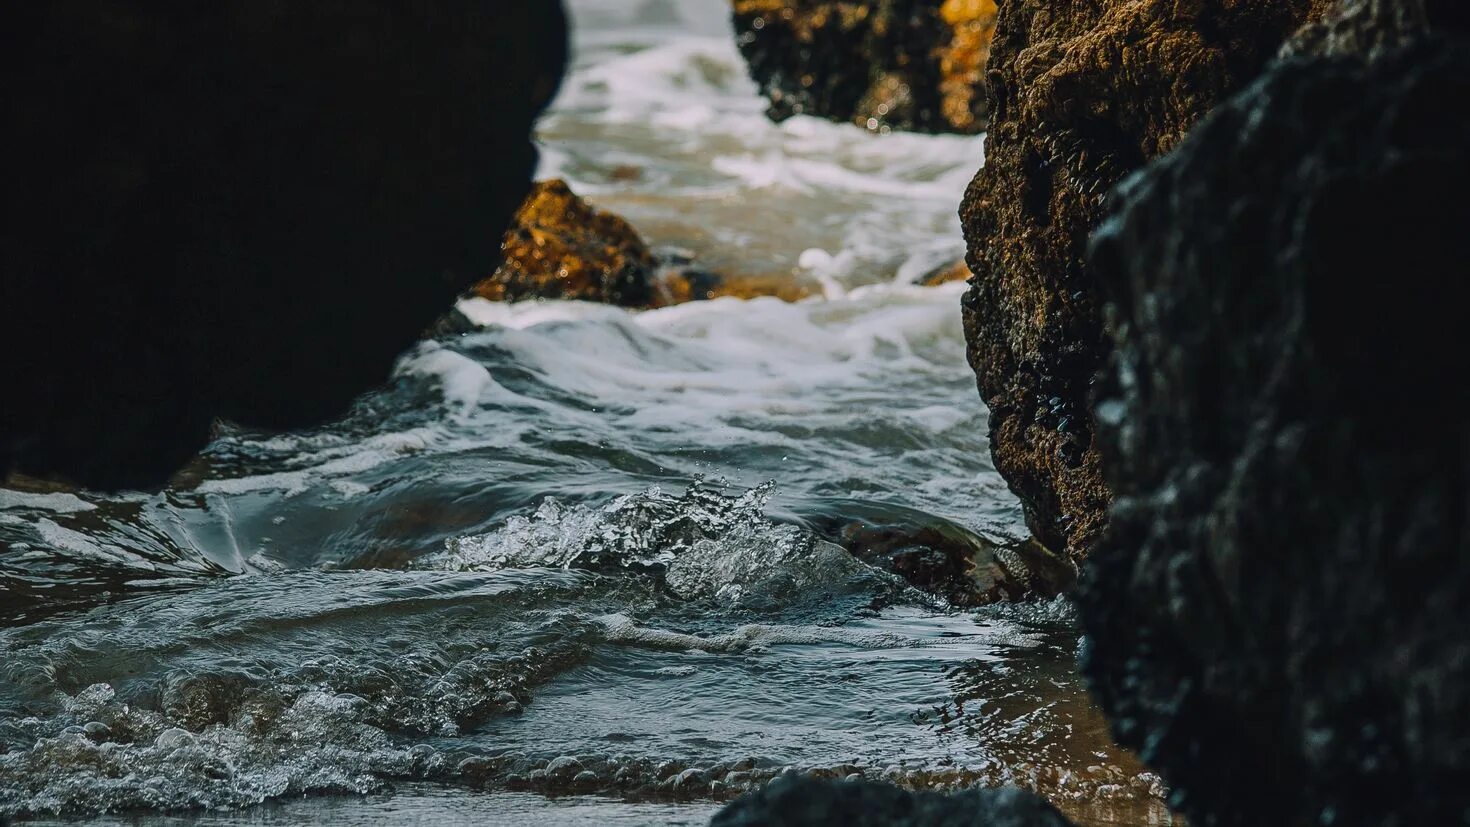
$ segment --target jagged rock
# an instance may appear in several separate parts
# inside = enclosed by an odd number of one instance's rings
[[[0,350],[7,358],[4,404],[0,406],[0,479],[12,469],[104,488],[156,486],[206,442],[216,416],[267,429],[309,426],[341,413],[355,396],[387,378],[393,359],[475,279],[497,266],[496,228],[505,227],[529,186],[537,155],[528,137],[534,119],[556,90],[565,64],[566,23],[559,3],[490,3],[462,0],[417,5],[368,0],[351,4],[222,2],[180,5],[124,0],[58,0],[6,5],[0,80],[7,106],[5,220],[0,232]]]
[[[898,129],[938,132],[977,133],[985,128],[986,111],[982,77],[997,14],[995,0],[733,0],[738,42],[754,78],[771,101],[770,115],[778,121],[800,113],[859,124],[875,131]]]
[[[1470,401],[1463,361],[1470,302],[1463,251],[1470,192],[1470,51],[1462,7],[1439,6],[1460,31],[1416,39],[1391,17],[1415,4],[1353,3],[1323,31],[1306,32],[1290,58],[1211,116],[1175,152],[1123,186],[1091,257],[1108,299],[1109,325],[1116,347],[1096,403],[1100,445],[1116,499],[1110,531],[1092,558],[1079,602],[1089,642],[1085,668],[1120,740],[1163,773],[1192,825],[1320,824],[1371,825],[1461,824],[1470,819],[1470,635],[1463,619],[1470,597]]]
[[[970,360],[989,409],[994,463],[1024,504],[1032,532],[1047,547],[1083,559],[1105,526],[1110,495],[1101,475],[1089,407],[1090,384],[1107,355],[1095,282],[1083,265],[1085,241],[1100,217],[1103,194],[1126,174],[1170,150],[1217,103],[1254,77],[1292,31],[1321,12],[1328,0],[1239,0],[1227,3],[1196,0],[1015,0],[1002,4],[987,77],[991,122],[984,165],[966,194],[961,212],[974,278],[963,305]]]
[[[1470,7],[1459,0],[1343,0],[1317,22],[1302,29],[1283,47],[1282,57],[1319,56],[1350,56],[1373,60],[1430,31],[1432,17],[1436,27],[1470,29]]]
[[[787,775],[725,807],[710,820],[711,827],[914,827],[1069,827],[1070,822],[1040,797],[1015,789],[973,789],[951,794],[907,791],[892,785],[862,780],[839,781],[810,779]]]

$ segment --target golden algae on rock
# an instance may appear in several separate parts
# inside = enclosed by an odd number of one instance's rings
[[[869,0],[865,2],[823,2],[819,0],[732,0],[739,43],[754,78],[771,101],[770,114],[778,120],[802,113],[854,123],[872,130],[897,129],[936,132],[978,133],[985,128],[986,99],[983,90],[983,71],[997,13],[994,0]]]
[[[621,217],[596,209],[573,193],[563,180],[538,181],[530,195],[516,213],[502,245],[503,262],[493,275],[475,285],[472,294],[493,301],[511,301],[538,298],[582,300],[637,307],[654,303],[653,275],[658,263],[636,230]]]
[[[698,267],[691,257],[681,254],[660,259],[628,221],[613,213],[596,208],[572,192],[564,180],[554,179],[537,183],[516,214],[502,245],[503,262],[493,275],[473,286],[471,295],[493,301],[552,299],[588,301],[634,308],[652,308],[723,297],[748,298],[771,296],[790,302],[820,293],[818,285],[786,274],[725,275]]]

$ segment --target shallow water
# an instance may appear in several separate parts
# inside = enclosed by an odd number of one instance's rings
[[[82,492],[0,492],[0,816],[119,816],[123,823],[701,823],[722,801],[787,769],[891,779],[920,789],[1014,782],[1044,792],[1084,823],[1169,823],[1158,781],[1111,744],[1075,673],[1076,625],[1063,602],[958,613],[857,562],[829,542],[851,520],[949,527],[998,544],[1025,536],[1018,508],[988,461],[985,414],[964,359],[956,285],[921,289],[908,283],[963,253],[954,206],[981,156],[980,139],[870,133],[806,118],[770,125],[736,55],[721,0],[575,0],[575,71],[541,130],[545,172],[631,219],[653,244],[687,248],[714,270],[817,280],[827,296],[800,303],[722,300],[640,313],[574,303],[460,304],[476,331],[421,345],[341,423],[307,434],[274,437],[229,430],[163,494],[101,497]]]

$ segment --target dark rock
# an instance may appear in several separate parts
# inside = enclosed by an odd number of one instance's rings
[[[759,790],[733,802],[712,818],[710,827],[820,827],[825,824],[834,827],[1066,827],[1070,823],[1048,803],[1033,794],[1014,789],[973,789],[958,793],[911,792],[879,782],[819,780],[786,775]]]
[[[438,318],[423,332],[423,338],[429,339],[452,338],[473,332],[479,329],[475,322],[457,308],[453,308]]]
[[[1086,239],[1100,218],[1103,194],[1126,174],[1170,150],[1217,103],[1255,77],[1290,33],[1322,11],[1328,0],[1238,0],[1231,2],[1160,0],[1016,0],[1002,4],[987,75],[991,123],[984,166],[967,192],[961,211],[974,280],[963,304],[969,355],[990,413],[992,451],[996,466],[1024,504],[1031,529],[1042,544],[1081,560],[1105,527],[1110,494],[1102,478],[1089,407],[1090,384],[1107,355],[1095,282],[1083,265]]]
[[[1461,824],[1470,820],[1470,639],[1463,613],[1470,600],[1470,399],[1463,365],[1470,304],[1463,249],[1470,218],[1470,41],[1460,32],[1414,37],[1398,15],[1414,6],[1427,24],[1457,18],[1448,5],[1351,3],[1326,31],[1308,32],[1262,80],[1219,109],[1173,153],[1119,189],[1116,207],[1096,239],[1091,261],[1105,290],[1115,350],[1096,403],[1100,444],[1116,501],[1107,538],[1094,555],[1079,599],[1090,649],[1085,668],[1120,740],[1163,773],[1192,825],[1308,824],[1365,825]]]
[[[1037,544],[1027,541],[1012,547],[1001,547],[949,523],[917,524],[906,523],[874,524],[858,521],[849,523],[841,529],[838,541],[847,551],[870,565],[890,571],[918,589],[944,598],[956,607],[975,607],[1036,596],[1051,597],[1072,591],[1077,571],[1070,561],[1051,554]]]
[[[476,278],[497,266],[498,234],[526,193],[537,156],[528,138],[533,120],[557,88],[565,60],[565,22],[559,3],[265,3],[237,0],[190,5],[90,0],[11,4],[4,11],[3,90],[8,112],[4,225],[0,232],[0,347],[9,365],[0,415],[0,468],[106,488],[156,486],[206,442],[216,416],[267,429],[308,426],[340,414],[355,396],[386,378],[392,362]]]
[[[1428,32],[1433,18],[1436,26],[1453,26],[1453,17],[1459,16],[1458,28],[1470,28],[1466,5],[1456,0],[1343,0],[1318,21],[1297,32],[1282,49],[1282,57],[1317,56],[1351,56],[1364,59],[1374,59],[1403,46],[1407,42]]]
[[[778,121],[801,113],[859,124],[875,131],[899,129],[939,132],[977,133],[985,128],[985,101],[981,86],[996,15],[995,0],[733,0],[738,43],[754,78],[771,101],[770,115]]]

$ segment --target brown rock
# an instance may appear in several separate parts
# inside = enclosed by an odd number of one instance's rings
[[[941,596],[957,607],[975,607],[1033,596],[1052,597],[1073,590],[1076,568],[1030,541],[1005,548],[949,524],[875,523],[855,521],[841,527],[839,543],[853,555],[871,565],[890,571],[922,591]]]
[[[966,262],[958,261],[931,271],[919,279],[918,284],[922,286],[936,286],[947,283],[959,281],[965,281],[971,278],[972,274]]]
[[[1282,62],[1210,115],[1180,147],[1119,188],[1091,245],[1092,270],[1105,296],[1113,351],[1097,390],[1098,440],[1117,503],[1077,601],[1089,644],[1083,668],[1122,745],[1141,748],[1192,825],[1332,824],[1337,827],[1464,824],[1470,807],[1470,637],[1463,610],[1470,602],[1470,390],[1464,380],[1464,334],[1470,319],[1462,235],[1470,222],[1470,119],[1459,102],[1470,99],[1470,23],[1460,2],[1349,0],[1309,50]]]
[[[698,268],[689,253],[670,252],[661,259],[651,250],[631,224],[615,214],[597,209],[573,193],[564,181],[554,179],[537,183],[515,216],[502,244],[503,262],[493,275],[473,286],[470,294],[493,301],[517,301],[537,298],[590,301],[635,308],[653,308],[730,296],[745,299],[770,295],[788,302],[820,293],[818,286],[783,274],[729,276]]]
[[[842,121],[851,121],[877,132],[892,128],[934,132],[978,133],[984,129],[986,105],[981,85],[997,12],[994,0],[732,0],[739,43],[754,78],[771,100],[770,116],[780,120],[800,113]]]
[[[821,294],[820,286],[810,280],[799,280],[788,274],[766,274],[727,276],[696,268],[673,267],[660,273],[657,284],[660,306],[727,297],[749,299],[767,296],[790,302]]]
[[[502,246],[503,262],[493,275],[472,287],[472,294],[493,301],[513,301],[536,298],[549,298],[592,301],[632,307],[646,307],[655,304],[653,281],[657,260],[632,226],[620,217],[596,209],[574,194],[563,180],[539,181],[515,215]]]
[[[1293,31],[1322,13],[1326,0],[1093,0],[1014,0],[1002,6],[987,76],[991,122],[985,164],[967,193],[960,210],[975,279],[963,302],[969,356],[991,414],[991,443],[995,464],[1024,503],[1030,526],[1039,542],[1079,559],[1085,557],[1104,527],[1110,495],[1100,473],[1089,403],[1090,385],[1106,354],[1095,284],[1082,263],[1087,237],[1100,218],[1103,195],[1125,175],[1173,148],[1193,125],[1219,101],[1254,77]]]

